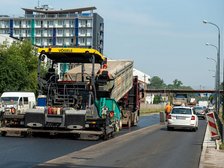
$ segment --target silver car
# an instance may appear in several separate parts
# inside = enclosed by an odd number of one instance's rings
[[[192,107],[182,106],[176,106],[175,108],[174,106],[171,112],[167,117],[167,130],[176,129],[174,128],[183,129],[190,129],[194,131],[196,131],[198,128],[198,117],[194,112],[193,108]]]
[[[198,117],[199,118],[205,119],[206,117],[206,108],[202,106],[195,106],[193,109],[195,113]]]

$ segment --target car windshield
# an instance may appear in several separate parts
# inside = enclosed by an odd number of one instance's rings
[[[192,114],[191,109],[183,108],[175,108],[172,110],[172,114]]]
[[[187,98],[187,95],[185,94],[176,94],[176,96],[174,97],[179,98]]]
[[[194,110],[195,112],[202,111],[205,109],[203,107],[194,107]]]
[[[16,104],[19,98],[20,97],[1,97],[1,102],[8,105],[12,104]]]

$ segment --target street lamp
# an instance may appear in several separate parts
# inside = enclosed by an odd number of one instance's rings
[[[205,58],[212,60],[216,63],[218,62],[214,59],[209,57],[208,57]]]
[[[219,87],[220,83],[220,28],[215,24],[211,22],[206,21],[208,20],[203,20],[204,25],[205,24],[209,24],[215,26],[218,30],[218,40],[217,55],[217,98],[218,100],[217,103],[218,101],[217,105],[218,103],[217,107],[217,111],[215,112],[219,113],[220,99],[220,91]]]
[[[212,44],[208,43],[207,43],[204,45],[215,47],[218,53],[218,47]]]
[[[217,100],[220,98],[219,93],[218,89],[219,90],[218,76],[219,76],[218,72],[218,68],[217,61],[215,61],[216,63],[216,73],[215,77],[216,75],[215,82],[215,90],[216,92],[215,101],[216,99],[215,103],[216,101],[215,108],[216,106],[216,111],[219,111],[219,105],[217,105],[221,102]],[[216,48],[217,52],[217,57],[218,55],[218,47],[212,44],[208,43],[205,44],[208,46],[210,46]]]
[[[218,99],[217,101],[218,97],[218,96],[217,92],[218,94],[217,89],[217,61],[215,59],[208,57],[206,57],[206,58],[215,62],[216,66],[215,77],[214,75],[215,79],[215,94],[214,98],[215,102],[215,108],[217,112],[218,106]]]

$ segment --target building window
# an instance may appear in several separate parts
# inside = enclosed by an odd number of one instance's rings
[[[36,30],[36,35],[41,36],[41,30],[36,29],[38,30]]]
[[[74,27],[74,20],[69,20],[69,25],[70,27]]]
[[[48,23],[50,27],[51,26],[52,28],[53,24],[53,21],[49,21]]]
[[[58,26],[62,26],[63,25],[63,21],[62,20],[58,20]]]
[[[56,30],[59,32],[57,34],[60,36],[64,35],[63,34],[63,30],[60,29]]]
[[[20,33],[20,31],[18,30],[14,30],[14,34],[17,35],[21,34]]]
[[[41,44],[41,39],[40,38],[36,38],[36,44]]]
[[[41,26],[41,21],[36,20],[38,21],[36,21],[36,26]]]
[[[61,38],[57,38],[57,43],[58,45],[62,45],[63,43],[63,39]]]
[[[92,27],[92,20],[87,20],[86,24],[88,28],[89,27]]]
[[[26,22],[26,27],[29,27],[31,25],[31,21],[30,20]]]
[[[15,21],[14,24],[14,26],[18,27],[19,25],[20,27],[20,21]]]

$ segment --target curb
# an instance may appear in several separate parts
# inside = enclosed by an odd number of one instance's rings
[[[208,167],[203,163],[205,162],[205,158],[206,154],[208,148],[212,148],[216,149],[216,142],[211,139],[209,128],[209,125],[207,124],[206,130],[203,142],[201,155],[199,164],[199,168],[201,168]]]

